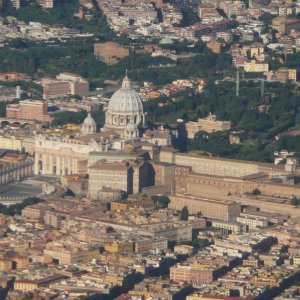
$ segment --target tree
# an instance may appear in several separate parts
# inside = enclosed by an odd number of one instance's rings
[[[160,208],[167,208],[170,201],[170,200],[167,196],[163,196],[155,195],[150,198],[154,201],[155,205],[156,205]]]
[[[261,195],[261,191],[259,189],[255,189],[252,191],[252,195],[259,196],[257,195]]]
[[[52,123],[53,126],[62,126],[66,124],[72,123],[79,124],[83,123],[84,119],[86,118],[87,114],[85,111],[73,112],[65,111],[63,112],[59,112],[55,114],[54,115],[54,120]]]
[[[200,250],[204,249],[205,248],[210,245],[210,243],[208,239],[200,239],[196,237],[197,238],[195,238],[191,241],[184,241],[177,244],[180,245],[187,245],[192,246],[197,249]]]
[[[208,239],[203,239],[195,238],[192,243],[192,246],[201,250],[205,248],[211,244],[209,242]]]
[[[188,220],[189,215],[188,208],[187,206],[184,206],[181,211],[180,215],[180,219],[183,220]]]
[[[273,20],[275,16],[267,12],[268,13],[263,13],[259,18],[259,20],[263,22],[268,27],[272,24],[272,20]]]
[[[182,17],[183,17],[180,26],[184,27],[189,26],[195,23],[200,21],[200,20],[198,16],[193,10],[192,8],[188,7],[184,7],[181,9]]]
[[[293,196],[290,200],[290,204],[294,206],[298,206],[300,201],[299,200],[298,198],[294,197]]]
[[[28,47],[28,43],[27,45],[26,41],[23,40],[19,38],[17,39],[15,39],[9,42],[8,46],[11,48],[18,48],[16,49],[26,48]]]
[[[15,204],[7,206],[2,204],[0,204],[0,213],[5,214],[3,215],[8,215],[12,216],[17,214],[21,214],[21,212],[25,207],[45,201],[46,200],[36,197],[29,197],[25,199],[20,203]]]
[[[295,119],[296,126],[300,126],[300,112],[298,112]]]

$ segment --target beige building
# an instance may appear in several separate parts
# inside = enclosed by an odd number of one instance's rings
[[[267,227],[268,223],[268,221],[264,219],[266,218],[261,218],[258,216],[249,216],[245,214],[242,213],[239,217],[237,217],[236,221],[247,226],[249,230],[249,231],[258,230],[261,228],[266,227]]]
[[[15,136],[12,136],[0,135],[0,148],[3,149],[8,149],[12,150],[21,151],[22,149],[22,140],[19,138]]]
[[[288,17],[286,16],[278,16],[272,20],[272,27],[280,33],[286,34],[290,34],[291,32],[291,30],[299,30],[300,28],[300,21],[297,19],[286,18]]]
[[[244,68],[245,72],[268,72],[269,70],[269,65],[268,63],[258,62],[257,60],[253,60],[253,59],[244,63]]]
[[[186,297],[186,300],[255,300],[255,298],[254,296],[236,297],[222,295],[216,294],[217,295],[211,294],[204,294],[200,292],[194,292]]]
[[[35,141],[34,137],[30,136],[29,137],[25,136],[23,137],[22,138],[22,150],[24,149],[25,152],[31,154],[29,155],[34,155],[35,151]]]
[[[195,137],[196,133],[200,131],[204,131],[209,133],[217,131],[225,131],[230,129],[231,127],[231,122],[229,121],[219,121],[217,120],[215,115],[209,114],[207,118],[198,119],[198,121],[196,122],[190,122],[186,123],[186,129],[188,138],[192,139],[193,138]]]
[[[131,241],[114,241],[112,242],[108,242],[104,244],[105,251],[109,252],[110,253],[132,253],[134,249],[133,248],[133,242]]]
[[[27,279],[19,279],[14,282],[14,290],[18,291],[29,292],[27,291],[32,291],[38,288],[38,283],[35,281]]]
[[[43,8],[50,9],[54,7],[54,0],[38,0],[38,2]]]
[[[177,166],[175,169],[175,179],[172,187],[174,194],[189,194],[195,197],[223,198],[232,195],[242,196],[251,193],[256,189],[260,191],[262,195],[281,198],[288,198],[293,196],[300,197],[300,190],[299,186],[288,183],[275,183],[259,177],[264,174],[255,174],[239,178],[235,178],[231,176],[223,176],[203,174],[193,172],[190,167],[181,167]]]
[[[89,149],[88,145],[82,144],[78,141],[74,141],[74,142],[66,140],[59,139],[58,137],[47,137],[41,136],[36,138],[35,157],[35,170],[34,172],[36,175],[41,174],[45,175],[47,174],[58,175],[81,174],[79,164],[80,161],[87,161]],[[70,144],[73,149],[67,148],[63,146]],[[78,152],[74,146],[77,144],[78,148]]]
[[[11,3],[14,8],[19,9],[21,6],[21,0],[10,0]]]
[[[297,70],[295,69],[285,68],[281,68],[275,71],[274,72],[275,78],[281,82],[286,82],[287,80],[296,81],[297,81]]]
[[[28,100],[24,100],[17,104],[11,104],[7,105],[6,110],[6,118],[8,119],[26,121],[30,121],[49,122],[51,121],[51,117],[48,113],[48,106],[46,102],[42,101],[34,100],[36,101]]]
[[[111,145],[112,137],[102,136],[101,141],[99,136],[88,135],[84,137],[73,138],[68,136],[64,137],[61,136],[40,134],[35,137],[35,174],[52,175],[59,175],[86,174],[87,172],[88,156],[90,152],[95,151],[103,152]]]
[[[150,143],[155,144],[159,146],[171,146],[171,137],[170,130],[166,129],[163,128],[163,126],[157,130],[146,130],[143,134],[143,140]]]
[[[3,257],[0,257],[0,271],[10,271],[15,269],[19,270],[23,269],[27,269],[29,265],[29,258],[25,256],[22,256],[18,254],[15,255],[11,257],[3,255]]]
[[[177,253],[189,255],[193,254],[194,250],[194,247],[193,246],[185,245],[176,245],[174,248],[174,252],[178,252]]]
[[[215,273],[213,269],[207,268],[201,266],[185,265],[178,264],[170,268],[170,278],[172,281],[179,282],[187,282],[196,286],[199,286],[203,284],[207,284],[210,283],[216,278]]]
[[[242,232],[242,225],[236,222],[230,222],[217,220],[213,220],[212,223],[212,227],[219,228],[223,229],[224,232],[229,233],[238,233]]]
[[[277,165],[265,163],[260,163],[248,161],[236,160],[216,157],[204,156],[198,154],[193,152],[189,153],[181,153],[177,150],[170,148],[162,148],[160,154],[160,163],[172,163],[178,166],[191,167],[191,171],[197,173],[201,173],[197,175],[202,175],[206,174],[211,176],[230,177],[241,177],[257,173],[265,173],[269,176],[287,175],[293,171],[287,170],[287,166],[281,165]]]
[[[260,55],[264,54],[264,46],[259,44],[254,44],[256,45],[252,45],[250,49],[250,56],[251,58],[260,56]]]
[[[53,78],[49,78],[47,77],[42,79],[43,94],[43,98],[46,99],[53,97],[65,96],[66,95],[70,93],[70,89],[69,84],[68,82],[60,81]]]
[[[168,187],[171,187],[174,174],[174,170],[175,166],[172,164],[166,163],[154,162],[152,164],[155,174],[155,185],[157,186],[164,185]]]
[[[147,198],[141,197],[137,197],[135,198],[129,198],[126,200],[114,201],[110,203],[111,209],[112,210],[129,210],[130,208],[137,207],[150,208],[154,208],[154,202],[151,198],[145,197]]]
[[[99,251],[98,249],[91,249],[83,248],[77,245],[77,248],[75,245],[68,247],[52,244],[48,244],[46,249],[44,249],[44,257],[45,257],[53,259],[51,260],[60,264],[74,264],[85,263],[90,261],[93,259],[98,257]]]
[[[43,98],[46,99],[57,97],[65,96],[70,94],[73,95],[78,95],[83,96],[89,94],[89,82],[84,79],[80,76],[76,74],[65,72],[67,73],[62,73],[56,76],[56,78],[52,78],[46,77],[42,79],[43,94]]]
[[[94,55],[99,59],[104,61],[105,63],[110,64],[114,64],[118,62],[121,59],[129,55],[129,49],[125,48],[119,44],[118,43],[109,41],[110,42],[94,44]]]
[[[127,161],[111,163],[108,163],[104,161],[99,161],[94,164],[90,166],[88,171],[89,175],[89,196],[94,199],[98,199],[100,191],[105,188],[109,188],[117,190],[121,190],[129,194],[135,193],[139,193],[143,187],[153,185],[153,174],[151,177],[151,165],[142,161]]]
[[[189,213],[192,214],[201,213],[201,215],[207,218],[222,220],[227,221],[233,221],[239,216],[241,211],[241,204],[233,201],[226,201],[206,199],[202,198],[183,195],[179,194],[175,196],[170,196],[170,202],[169,207],[176,210],[180,210],[184,207],[187,206]]]

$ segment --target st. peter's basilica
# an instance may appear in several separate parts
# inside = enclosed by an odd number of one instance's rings
[[[123,80],[121,88],[113,94],[105,110],[105,125],[97,133],[97,125],[89,112],[81,127],[81,129],[75,137],[68,134],[49,134],[41,133],[37,134],[35,142],[35,174],[64,175],[87,173],[89,154],[97,152],[106,152],[109,156],[113,153],[124,151],[125,145],[129,144],[144,143],[151,145],[166,146],[170,145],[170,135],[169,131],[162,128],[155,130],[146,130],[145,123],[145,115],[141,98],[133,88],[127,74]]]

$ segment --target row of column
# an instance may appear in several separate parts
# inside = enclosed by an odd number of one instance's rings
[[[66,156],[62,156],[49,154],[41,154],[37,153],[36,152],[34,173],[37,175],[41,174],[46,175],[59,175],[57,176],[66,175],[77,174],[78,172],[78,160],[79,159]]]
[[[22,166],[22,165],[17,168],[7,171],[0,173],[0,185],[6,184],[11,182],[18,181],[24,178],[33,174],[33,163],[31,164],[27,164]]]
[[[129,115],[131,116],[115,115],[107,114],[106,117],[106,121],[107,119],[106,125],[122,126],[126,126],[129,123],[133,123],[137,125],[143,124],[144,126],[145,122],[145,118],[144,114],[142,115]],[[123,122],[120,122],[121,119],[123,119]]]

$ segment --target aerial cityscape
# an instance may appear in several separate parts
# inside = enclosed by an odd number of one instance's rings
[[[269,300],[300,299],[300,0],[0,0],[0,300]]]

